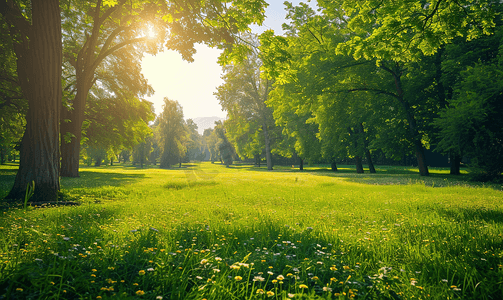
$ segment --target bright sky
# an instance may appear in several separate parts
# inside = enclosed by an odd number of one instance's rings
[[[221,73],[221,68],[216,61],[221,51],[202,45],[197,45],[193,64],[182,60],[181,55],[176,52],[166,50],[154,56],[146,55],[142,62],[142,73],[155,90],[154,95],[145,99],[154,103],[156,115],[162,112],[163,98],[167,97],[173,100],[177,100],[184,109],[184,119],[200,117],[217,117],[226,118],[226,112],[222,110],[218,101],[213,94],[218,86],[222,84]],[[285,14],[283,0],[268,0],[270,4],[266,10],[266,19],[262,27],[252,26],[253,32],[260,33],[268,29],[273,29],[276,34],[282,34],[281,26],[284,22]],[[300,0],[290,0],[294,4],[299,4]]]

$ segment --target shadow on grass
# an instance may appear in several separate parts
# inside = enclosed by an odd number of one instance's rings
[[[62,188],[66,189],[77,188],[91,188],[105,186],[122,186],[134,183],[144,178],[146,174],[130,174],[111,172],[97,172],[90,170],[81,170],[79,173],[81,177],[75,178],[62,178]]]
[[[469,208],[459,207],[457,208],[448,209],[446,208],[437,208],[436,211],[442,216],[449,219],[453,219],[458,222],[463,223],[472,221],[477,222],[494,223],[499,224],[503,223],[503,210],[498,210],[481,207]]]

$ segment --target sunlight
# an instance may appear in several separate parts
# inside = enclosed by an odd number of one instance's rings
[[[153,26],[152,25],[148,25],[147,31],[146,32],[146,36],[151,39],[156,38],[156,32]]]
[[[162,110],[162,106],[164,97],[179,101],[183,108],[185,118],[210,117],[214,116],[225,118],[227,114],[222,111],[219,103],[213,94],[217,87],[224,81],[220,78],[221,68],[217,62],[221,50],[213,49],[203,45],[196,45],[196,51],[193,64],[183,60],[180,54],[174,51],[166,49],[154,56],[147,54],[143,57],[142,64],[142,73],[155,90],[155,94],[145,99],[154,103],[155,110],[158,115]]]

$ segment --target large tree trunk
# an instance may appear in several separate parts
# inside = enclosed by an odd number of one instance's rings
[[[453,175],[460,175],[460,171],[461,155],[457,154],[452,151],[451,150],[450,157],[450,174]]]
[[[4,148],[6,148],[2,145],[0,145],[0,164],[4,165],[5,163],[5,153]]]
[[[365,154],[369,168],[370,173],[376,173],[376,172],[372,159],[370,152],[368,149],[365,149]]]
[[[26,118],[27,122],[21,145],[20,165],[12,188],[6,199],[23,199],[28,185],[33,181],[35,185],[34,195],[29,201],[57,201],[59,189],[59,127],[61,100],[61,79],[62,57],[61,22],[59,0],[40,0],[32,2],[32,24],[26,23],[29,32],[25,32],[19,28],[22,38],[27,37],[24,45],[18,44],[14,48],[18,59],[18,74],[23,92],[29,103],[29,107]],[[16,17],[22,19],[21,15]]]
[[[365,154],[369,168],[370,173],[376,173],[376,172],[372,159],[370,152],[368,148],[368,140],[367,135],[366,135],[364,130],[363,123],[360,123],[360,130],[362,135],[363,133],[364,137],[364,146]]]
[[[304,168],[303,169],[304,161],[303,159],[299,157],[299,170],[301,170],[301,172]]]
[[[364,173],[363,165],[362,164],[362,160],[360,156],[355,156],[356,172],[359,173]]]
[[[353,143],[356,153],[358,153],[358,137],[357,135],[359,130],[358,129],[354,130],[356,131],[356,133],[350,128],[352,127],[348,127],[347,129],[349,133],[353,140]],[[356,169],[357,173],[364,173],[364,170],[362,164],[362,160],[360,156],[358,155],[355,156],[355,161]]]
[[[336,172],[338,171],[336,162],[335,161],[335,160],[331,162],[331,170],[335,172]]]
[[[265,142],[265,147],[267,167],[268,170],[273,170],[272,159],[270,143],[270,139],[269,134],[267,127],[268,126],[264,123],[262,127],[263,127],[264,138]]]

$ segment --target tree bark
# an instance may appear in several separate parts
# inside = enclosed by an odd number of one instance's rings
[[[452,151],[451,150],[450,157],[450,174],[453,175],[460,175],[460,171],[461,155],[457,154]]]
[[[299,170],[301,170],[301,172],[304,168],[303,169],[304,161],[303,159],[299,157]]]
[[[370,173],[376,173],[376,172],[372,159],[370,152],[368,148],[368,143],[369,145],[367,134],[366,136],[363,124],[364,123],[360,123],[360,132],[364,137],[364,148],[366,159],[369,166],[369,169]]]
[[[23,93],[29,103],[29,107],[26,118],[27,122],[25,132],[22,139],[20,153],[20,165],[12,188],[6,199],[23,199],[28,185],[33,181],[35,185],[34,194],[30,201],[44,202],[57,200],[60,188],[59,179],[59,127],[61,100],[61,77],[62,61],[61,22],[59,0],[33,0],[32,5],[32,21],[30,25],[17,8],[11,7],[11,16],[6,16],[7,21],[14,27],[13,31],[19,34],[20,42],[15,44],[15,50],[17,58],[18,75]],[[17,22],[24,23],[23,29],[17,26]],[[17,19],[10,23],[12,15]]]
[[[265,147],[267,168],[269,170],[273,170],[272,159],[271,150],[269,133],[268,130],[267,125],[265,122],[262,127],[263,129],[265,143]]]
[[[4,146],[2,145],[0,145],[0,164],[4,165],[5,163],[5,155]]]
[[[397,62],[395,70],[393,70],[387,67],[382,62],[381,67],[382,69],[390,73],[393,77],[395,82],[396,92],[396,97],[404,110],[407,120],[409,124],[409,132],[410,132],[412,141],[414,145],[416,158],[418,163],[419,172],[421,176],[428,176],[429,174],[425,156],[424,151],[421,140],[421,136],[417,128],[416,121],[409,103],[404,99],[404,92],[402,87],[401,78],[401,73]]]
[[[363,165],[362,164],[362,160],[360,156],[355,156],[356,172],[359,173],[364,173]]]
[[[338,171],[336,162],[334,161],[332,161],[331,164],[331,170],[335,172],[336,172]]]
[[[376,172],[372,159],[370,152],[368,149],[365,149],[365,153],[367,161],[369,168],[370,173],[376,173]]]

